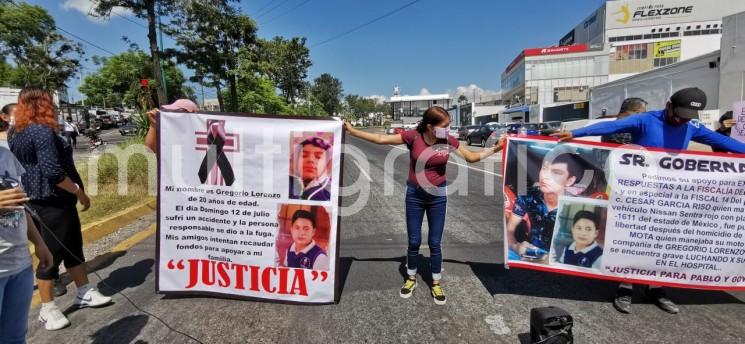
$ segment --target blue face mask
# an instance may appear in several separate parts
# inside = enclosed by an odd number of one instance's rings
[[[443,128],[435,127],[435,137],[439,139],[446,139],[448,134],[448,128]]]

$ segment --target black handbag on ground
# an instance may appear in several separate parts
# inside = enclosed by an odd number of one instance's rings
[[[531,308],[530,325],[531,344],[568,344],[573,343],[573,333],[572,335],[573,320],[572,316],[567,312],[561,308],[550,306],[552,307]]]

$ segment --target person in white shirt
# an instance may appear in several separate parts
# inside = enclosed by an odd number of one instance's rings
[[[76,139],[79,134],[79,132],[76,126],[74,125],[71,117],[67,117],[66,121],[64,124],[64,134],[67,139],[69,144],[74,148],[76,148]]]

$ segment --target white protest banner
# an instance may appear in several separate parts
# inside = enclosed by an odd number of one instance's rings
[[[157,290],[161,293],[226,295],[232,297],[277,300],[301,303],[331,303],[338,299],[337,286],[339,210],[341,170],[342,122],[331,118],[207,113],[190,114],[174,112],[161,112],[159,119],[158,267]]]
[[[619,147],[609,144],[581,141],[559,144],[549,138],[510,138],[504,153],[505,241],[505,265],[580,276],[637,283],[689,288],[721,290],[745,290],[745,155],[686,151],[668,152],[627,145]]]
[[[732,118],[735,122],[735,124],[732,128],[730,135],[731,137],[745,143],[745,101],[739,101],[734,104],[733,109],[733,114]]]

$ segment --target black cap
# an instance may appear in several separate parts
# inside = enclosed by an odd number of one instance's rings
[[[707,101],[706,94],[701,89],[693,87],[695,88],[687,88],[679,90],[672,95],[670,99],[674,113],[681,117],[691,119],[699,119],[699,112],[705,108]]]

